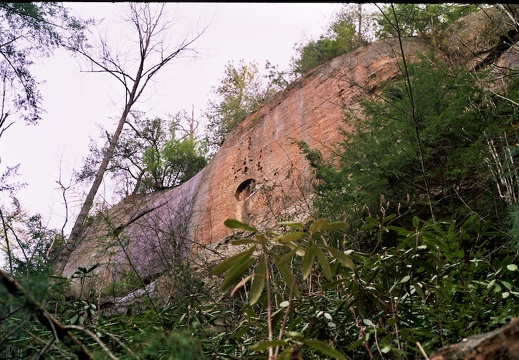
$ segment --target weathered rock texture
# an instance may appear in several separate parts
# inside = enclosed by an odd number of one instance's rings
[[[198,254],[189,261],[201,260],[200,266],[224,251],[233,251],[227,241],[233,233],[223,225],[226,218],[235,218],[259,228],[272,227],[280,220],[305,220],[311,217],[312,183],[314,173],[294,142],[302,140],[328,157],[335,143],[341,139],[340,129],[345,112],[358,111],[360,99],[377,94],[382,86],[398,76],[399,43],[395,40],[369,45],[337,58],[317,69],[272,98],[244,120],[228,137],[218,152],[201,172],[181,186],[147,195],[131,196],[104,214],[99,214],[83,235],[83,239],[72,253],[62,275],[70,278],[79,267],[87,268],[99,264],[86,279],[77,280],[73,295],[78,296],[94,289],[105,304],[111,303],[116,313],[141,293],[159,292],[165,300],[175,289],[175,284],[161,274],[174,273],[176,265],[188,255]],[[471,15],[455,24],[448,30],[441,46],[433,48],[428,42],[405,38],[402,44],[409,62],[418,54],[426,54],[431,50],[454,67],[464,67],[475,70],[495,65],[494,71],[508,70],[519,66],[518,25],[513,19],[515,7],[508,12],[494,9]],[[504,346],[517,353],[517,321],[514,326],[488,337],[468,340],[474,345],[470,351],[462,344],[441,351],[432,359],[517,359],[517,356],[496,357]],[[512,342],[506,342],[500,334],[511,335]],[[500,351],[493,342],[503,340]],[[140,291],[143,283],[150,284]]]
[[[96,284],[98,288],[119,280],[125,272],[136,271],[143,279],[152,279],[171,266],[170,262],[188,251],[199,251],[208,245],[216,243],[232,233],[223,225],[226,218],[234,218],[260,228],[275,225],[278,220],[304,220],[311,216],[311,204],[313,172],[294,141],[303,140],[311,147],[321,150],[325,158],[330,154],[333,144],[341,139],[340,129],[343,124],[344,112],[357,110],[361,99],[377,91],[380,86],[397,75],[398,43],[392,40],[367,46],[333,60],[276,95],[238,125],[209,163],[200,173],[181,186],[147,195],[129,197],[96,220],[84,235],[84,239],[73,252],[62,275],[68,277],[80,266],[85,267],[98,263],[103,264],[96,270],[105,285]],[[431,48],[426,42],[408,38],[404,43],[404,48],[410,58],[414,55],[428,52]]]
[[[493,7],[472,13],[460,19],[447,29],[441,48],[448,57],[450,64],[456,66],[460,66],[472,70],[478,70],[483,69],[497,62],[508,49],[518,42],[519,38],[519,29],[517,23],[519,6],[512,4],[499,4]],[[517,60],[513,60],[517,65]]]
[[[460,343],[448,346],[431,355],[430,360],[519,360],[519,318],[514,318],[509,324],[500,329],[488,333],[472,336],[465,339]]]
[[[130,274],[139,278],[135,283],[149,283],[167,270],[173,269],[176,263],[188,253],[211,254],[232,232],[223,225],[226,218],[234,218],[260,228],[274,226],[278,220],[305,220],[311,216],[311,207],[313,172],[294,141],[302,140],[328,157],[334,144],[341,139],[340,129],[345,112],[358,110],[360,99],[377,93],[383,85],[397,76],[400,57],[400,45],[397,40],[376,42],[337,58],[319,68],[276,95],[238,125],[209,163],[202,171],[183,185],[151,194],[129,197],[104,214],[100,214],[83,235],[83,239],[72,253],[62,275],[69,278],[79,267],[87,268],[95,264],[101,264],[93,273],[92,284],[77,282],[76,294],[94,286],[102,295],[114,290],[115,285]],[[481,26],[480,33],[472,26],[476,20],[464,20],[454,25],[440,50],[431,46],[428,42],[415,39],[404,39],[402,43],[408,62],[416,56],[434,50],[440,58],[460,66],[463,62],[473,68],[490,63],[484,54],[491,54],[492,62],[517,66],[517,48],[512,46],[517,34],[517,27],[504,12],[491,10],[481,15],[473,15]],[[506,46],[496,47],[496,42],[510,39]]]

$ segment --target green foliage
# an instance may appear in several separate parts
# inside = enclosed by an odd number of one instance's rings
[[[124,128],[109,165],[108,170],[116,181],[123,196],[139,193],[146,193],[180,185],[198,173],[207,163],[205,143],[196,137],[195,129],[193,125],[194,119],[188,119],[191,125],[189,130],[184,130],[181,124],[186,117],[182,112],[167,120],[159,118],[150,119],[142,117],[141,113],[133,113],[133,121],[128,121],[129,128]],[[109,140],[100,149],[94,141],[90,146],[90,154],[84,161],[83,167],[77,175],[78,180],[83,181],[92,179],[108,146]]]
[[[382,39],[390,37],[418,37],[428,39],[434,39],[439,37],[444,29],[454,21],[465,15],[480,9],[482,5],[478,4],[458,4],[450,3],[426,4],[403,3],[399,4],[388,4],[384,5],[380,8],[380,12],[375,15],[374,20],[378,24],[377,37]]]
[[[146,148],[143,155],[143,162],[145,166],[146,173],[144,174],[142,182],[144,187],[149,189],[158,190],[182,184],[198,173],[207,163],[206,158],[198,152],[197,143],[188,138],[181,140],[172,138],[165,143],[163,148],[158,151],[153,147]]]
[[[346,125],[353,130],[344,133],[345,139],[337,149],[338,158],[332,159],[338,166],[319,160],[318,154],[300,144],[301,148],[317,171],[318,182],[316,188],[318,195],[316,205],[321,212],[321,216],[338,219],[348,216],[353,221],[361,221],[367,214],[377,214],[381,206],[385,211],[399,214],[408,213],[405,221],[414,215],[439,219],[461,219],[476,211],[484,219],[506,209],[506,204],[499,202],[487,161],[491,157],[488,148],[488,139],[497,139],[505,131],[514,131],[509,126],[515,119],[509,115],[515,105],[483,90],[468,73],[450,74],[447,68],[435,62],[433,58],[424,59],[408,66],[409,80],[395,81],[385,87],[379,99],[364,101],[360,116],[351,115],[346,118]],[[504,107],[501,113],[489,107],[489,102]],[[499,226],[500,218],[499,214],[494,225]]]
[[[359,47],[379,39],[394,37],[420,37],[440,44],[443,31],[453,22],[461,17],[477,10],[486,5],[474,4],[418,4],[409,3],[405,4],[384,4],[375,11],[370,10],[365,4],[345,4],[337,13],[329,26],[327,31],[317,39],[296,45],[296,53],[291,62],[291,70],[292,74],[301,76],[336,57],[349,52]]]
[[[0,317],[2,326],[0,326],[0,359],[24,359],[37,357],[47,344],[48,339],[52,338],[54,334],[37,321],[34,313],[30,307],[29,302],[19,297],[14,297],[12,293],[8,292],[3,283],[0,287]],[[63,293],[65,284],[60,280],[51,278],[47,272],[33,272],[26,274],[17,272],[15,278],[28,295],[51,309],[64,301]],[[56,358],[72,359],[76,357],[71,354],[66,355],[67,351],[62,342],[49,347],[47,353],[49,358]]]
[[[92,318],[96,316],[97,311],[97,307],[94,303],[90,303],[84,300],[80,300],[72,302],[73,312],[72,316],[65,322],[74,325],[83,325],[88,324],[92,322]]]
[[[274,92],[270,86],[264,87],[256,63],[245,64],[242,59],[236,67],[231,60],[226,66],[223,77],[221,78],[218,86],[212,90],[216,98],[209,101],[206,116],[209,122],[207,128],[211,145],[217,148],[221,146],[226,137],[246,116],[250,114],[267,98]]]
[[[164,306],[159,313],[148,303],[149,310],[137,312],[131,315],[119,315],[105,316],[94,302],[87,300],[68,300],[63,297],[65,282],[61,279],[54,278],[45,273],[33,274],[26,278],[17,278],[20,285],[32,296],[39,301],[68,327],[75,326],[72,330],[80,341],[99,359],[108,358],[108,352],[120,359],[140,358],[147,359],[201,359],[205,358],[201,341],[194,338],[190,333],[205,334],[208,327],[200,329],[200,324],[203,320],[203,315],[196,315],[204,295],[200,290],[200,279],[186,268],[177,270],[179,284],[169,306]],[[31,358],[44,355],[50,359],[76,359],[70,348],[65,347],[61,341],[54,341],[54,333],[43,326],[34,316],[34,309],[15,298],[1,285],[0,296],[2,326],[0,328],[0,358],[5,359]],[[84,280],[91,275],[96,266],[89,268],[79,268],[72,277]],[[104,348],[100,346],[99,341],[103,344]],[[78,331],[85,328],[85,332]]]
[[[354,267],[352,259],[341,251],[327,245],[323,237],[327,232],[345,229],[347,224],[340,222],[329,222],[323,219],[318,220],[308,225],[290,222],[279,224],[294,230],[280,235],[273,232],[262,233],[250,226],[230,218],[225,223],[228,227],[254,232],[254,238],[234,241],[234,245],[249,245],[246,249],[221,262],[211,271],[215,275],[227,274],[222,282],[221,291],[226,292],[230,290],[234,293],[251,282],[248,294],[248,307],[252,308],[256,305],[260,307],[260,311],[267,312],[267,334],[263,335],[267,339],[248,346],[253,354],[266,350],[275,356],[279,353],[287,355],[296,353],[317,351],[338,359],[345,358],[343,354],[319,339],[306,338],[302,334],[285,329],[286,320],[280,322],[280,316],[290,317],[291,311],[290,305],[294,300],[302,297],[300,288],[309,277],[317,262],[327,280],[332,281],[332,269],[329,257],[333,257],[341,266]],[[253,329],[258,326],[256,318],[252,323],[247,324],[246,329]],[[260,338],[261,334],[253,334],[257,342]],[[274,341],[274,337],[279,332],[279,338]],[[295,268],[301,269],[294,273]]]
[[[125,296],[129,292],[142,287],[143,285],[142,279],[132,270],[122,270],[118,272],[119,280],[113,282],[101,293],[101,297],[105,298],[109,298]]]
[[[325,63],[338,56],[348,52],[344,50],[339,41],[322,36],[320,39],[311,41],[303,46],[295,50],[299,53],[297,58],[293,60],[293,72],[296,74],[304,75],[313,69]]]
[[[47,254],[52,243],[59,241],[60,235],[58,231],[47,229],[44,224],[40,214],[31,215],[25,214],[17,200],[11,192],[12,207],[0,206],[0,247],[5,265],[6,269],[14,275],[22,277],[28,277],[48,272]],[[3,191],[9,192],[14,190],[8,189],[6,190],[0,189],[0,195],[4,195]]]
[[[0,53],[2,58],[0,62],[0,83],[3,89],[2,96],[2,110],[0,116],[0,136],[10,125],[7,121],[8,115],[15,114],[28,122],[37,122],[41,117],[41,95],[38,89],[38,82],[30,72],[30,67],[38,57],[47,57],[55,48],[66,47],[84,40],[84,31],[91,21],[86,21],[70,16],[67,9],[62,4],[53,2],[30,2],[26,3],[12,2],[1,2],[0,7]]]
[[[278,66],[273,64],[269,61],[267,61],[265,67],[268,72],[268,74],[264,76],[268,81],[269,86],[272,92],[282,91],[288,87],[295,79],[292,72],[288,70],[279,70]]]
[[[205,358],[200,345],[199,342],[192,338],[178,333],[164,333],[159,333],[149,340],[146,346],[141,353],[143,359],[156,360],[201,360]]]
[[[486,332],[509,322],[519,310],[510,298],[518,296],[517,269],[518,252],[511,239],[516,239],[516,211],[511,213],[513,227],[506,221],[508,212],[516,207],[517,173],[515,163],[516,150],[511,139],[516,139],[515,116],[517,105],[512,99],[517,89],[517,79],[512,75],[505,92],[498,94],[485,91],[471,75],[462,71],[454,74],[429,55],[412,64],[400,63],[402,79],[381,85],[380,97],[364,101],[360,112],[346,116],[345,140],[336,148],[337,157],[325,162],[320,153],[303,142],[297,143],[309,162],[317,170],[316,203],[319,215],[336,220],[348,219],[352,226],[342,237],[329,235],[328,239],[343,251],[345,242],[349,248],[346,252],[353,265],[338,261],[341,251],[330,252],[332,266],[335,261],[343,266],[311,268],[311,263],[324,258],[308,251],[303,259],[303,278],[321,274],[326,280],[312,285],[321,302],[326,301],[318,314],[327,314],[325,324],[311,317],[317,309],[309,297],[306,311],[301,311],[304,306],[297,303],[299,312],[316,338],[343,345],[342,352],[353,358],[366,358],[374,353],[383,358],[408,358],[422,355],[415,345],[419,342],[429,353],[447,344],[459,342],[463,337]],[[479,80],[486,79],[484,74],[478,74]],[[432,218],[424,222],[419,218]]]
[[[318,174],[316,205],[322,218],[307,223],[281,222],[276,230],[264,230],[230,218],[224,225],[248,236],[232,242],[239,251],[212,267],[213,278],[195,271],[188,262],[178,261],[170,271],[172,295],[159,305],[149,297],[123,315],[105,315],[98,297],[80,292],[80,299],[64,299],[65,280],[48,276],[45,259],[49,243],[62,238],[44,228],[39,217],[30,217],[22,237],[14,228],[19,212],[1,212],[5,246],[12,245],[8,238],[14,236],[22,257],[9,257],[10,269],[24,288],[74,333],[99,359],[108,357],[153,359],[256,358],[296,359],[307,358],[381,358],[386,359],[423,358],[418,342],[428,353],[468,336],[494,330],[519,315],[519,255],[514,244],[518,237],[516,150],[515,113],[519,83],[512,77],[505,94],[486,93],[467,72],[451,73],[431,56],[411,65],[402,64],[402,79],[383,85],[379,100],[363,102],[361,117],[351,115],[345,120],[353,132],[346,133],[332,164],[304,142],[296,142]],[[200,142],[195,141],[193,129],[178,139],[179,122],[135,119],[129,126],[111,164],[113,172],[124,171],[134,189],[145,192],[184,182],[206,164]],[[70,350],[54,339],[55,334],[37,322],[32,309],[16,299],[2,286],[0,290],[0,357],[10,359],[43,357],[61,359],[75,358]],[[221,103],[214,102],[214,128],[226,135],[260,100],[247,94],[258,72],[242,64],[241,72],[230,64],[220,90]],[[333,37],[321,38],[316,49],[308,49],[307,59],[318,63],[320,52],[327,56],[357,45],[361,21],[343,18],[332,26]],[[428,35],[437,20],[420,23],[419,5],[399,4],[394,8],[411,13],[403,33]],[[123,295],[126,288],[144,283],[132,268],[111,291],[111,296]],[[424,10],[456,18],[459,14],[434,3]],[[72,277],[82,283],[94,274],[95,267],[78,269]],[[14,187],[5,183],[0,191],[11,192]]]
[[[434,222],[411,218],[409,227],[397,226],[398,215],[366,218],[362,228],[356,229],[360,239],[372,238],[373,247],[355,251],[347,236],[348,223],[319,219],[308,223],[282,222],[278,231],[260,231],[255,227],[230,218],[225,225],[251,236],[233,241],[242,250],[216,265],[211,272],[223,278],[221,283],[192,271],[187,264],[174,270],[176,291],[165,306],[123,315],[103,316],[96,304],[86,300],[67,301],[61,296],[63,283],[42,274],[19,280],[66,324],[81,326],[94,332],[100,341],[118,358],[168,358],[181,355],[187,358],[261,358],[269,351],[280,359],[295,358],[370,358],[370,353],[381,358],[397,359],[423,356],[415,343],[420,343],[428,354],[446,344],[458,342],[464,337],[492,330],[507,323],[519,313],[518,252],[503,245],[506,234],[492,231],[491,224],[473,216],[461,223],[454,221]],[[72,358],[69,350],[54,342],[43,351],[54,335],[36,322],[24,305],[15,303],[2,286],[2,316],[5,326],[0,328],[1,358],[28,358],[42,352],[49,358]],[[107,353],[93,338],[79,332],[77,337],[99,358],[105,358]],[[94,268],[78,268],[74,276],[84,280],[93,272]],[[214,285],[231,295],[224,297],[213,295]]]
[[[344,4],[341,10],[336,14],[335,18],[330,25],[326,34],[322,35],[316,40],[312,40],[307,43],[299,44],[296,48],[296,56],[292,58],[291,65],[291,69],[292,73],[299,76],[304,75],[313,69],[331,60],[336,57],[349,52],[368,43],[371,22],[369,20],[371,14],[367,13],[363,4]]]
[[[377,245],[371,252],[344,250],[344,244],[336,246],[327,245],[333,233],[347,230],[347,224],[319,219],[308,224],[296,223],[280,223],[289,230],[281,234],[270,231],[261,232],[250,226],[234,220],[225,221],[230,228],[253,231],[254,237],[236,241],[236,245],[248,245],[243,251],[223,261],[212,270],[215,275],[226,275],[222,283],[222,291],[232,290],[232,295],[245,287],[248,305],[244,307],[240,326],[232,337],[243,344],[241,356],[258,356],[268,350],[277,358],[310,358],[325,355],[335,358],[371,358],[371,353],[382,358],[399,359],[424,355],[415,345],[418,341],[427,353],[471,335],[489,331],[508,323],[518,312],[519,284],[517,280],[517,252],[506,247],[494,246],[504,234],[490,231],[488,223],[480,222],[475,215],[458,225],[455,221],[434,222],[412,218],[411,230],[392,224],[397,216],[391,215],[380,219],[366,218],[362,237],[372,236]]]

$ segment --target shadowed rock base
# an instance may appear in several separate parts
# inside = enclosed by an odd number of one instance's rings
[[[457,344],[452,345],[442,348],[431,356],[429,360],[519,360],[519,318],[514,318],[509,324],[502,328],[491,332],[470,337]]]

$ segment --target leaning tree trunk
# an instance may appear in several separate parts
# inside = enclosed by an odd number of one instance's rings
[[[59,276],[63,275],[65,267],[73,250],[77,247],[84,232],[85,222],[94,202],[94,200],[113,155],[124,126],[133,106],[140,97],[149,82],[161,68],[181,53],[190,50],[189,46],[202,35],[205,29],[197,35],[190,39],[185,38],[175,49],[170,52],[164,47],[162,35],[172,24],[168,22],[162,24],[159,20],[164,16],[163,12],[164,4],[162,4],[156,12],[151,10],[149,4],[130,3],[131,20],[137,30],[139,42],[139,64],[135,76],[130,76],[118,62],[119,57],[112,55],[104,42],[101,60],[97,60],[90,55],[87,50],[81,48],[75,50],[83,55],[102,72],[112,75],[124,86],[126,94],[126,102],[116,130],[109,142],[109,146],[96,173],[93,183],[83,204],[66,243],[62,247],[52,261],[54,273]],[[158,60],[155,64],[145,68],[145,62],[149,62],[152,56]]]
[[[110,140],[109,146],[97,171],[94,180],[82,206],[79,214],[74,224],[67,242],[63,246],[60,250],[55,261],[54,268],[54,273],[59,276],[62,275],[67,262],[72,252],[76,247],[80,240],[84,227],[85,221],[93,205],[94,200],[101,184],[109,163],[112,158],[121,133],[131,108],[132,104],[128,103],[125,107],[124,111],[120,119],[116,130]]]
[[[75,222],[70,235],[67,241],[59,251],[53,263],[54,274],[58,276],[62,276],[66,265],[72,252],[77,246],[81,239],[87,217],[93,205],[94,200],[101,184],[109,163],[112,158],[120,136],[129,114],[138,97],[142,92],[142,88],[139,92],[139,85],[143,75],[144,61],[144,56],[140,63],[131,92],[129,94],[122,114],[120,118],[115,132],[109,141],[109,146],[97,171],[94,180],[82,206],[79,214]]]

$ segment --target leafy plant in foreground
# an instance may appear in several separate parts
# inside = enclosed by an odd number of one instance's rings
[[[354,267],[353,262],[349,256],[322,241],[322,234],[327,231],[344,229],[348,224],[341,222],[331,223],[324,219],[317,220],[308,226],[295,222],[285,222],[280,224],[293,229],[286,234],[262,233],[250,226],[229,218],[225,223],[228,227],[254,232],[254,238],[238,240],[234,241],[234,245],[249,245],[245,250],[223,261],[212,270],[213,275],[227,274],[220,289],[224,292],[231,290],[233,294],[250,282],[250,289],[248,293],[248,302],[251,307],[257,304],[267,312],[267,340],[257,342],[248,348],[254,353],[268,350],[268,357],[272,359],[279,357],[296,356],[300,353],[302,347],[307,347],[338,359],[346,358],[342,353],[323,341],[306,337],[302,331],[287,331],[287,322],[293,311],[291,307],[295,299],[301,298],[301,294],[299,282],[309,279],[316,259],[326,279],[332,281],[332,268],[329,257],[333,258],[345,267]],[[252,274],[243,276],[255,265]],[[293,271],[297,263],[298,272]],[[281,247],[285,251],[279,251]]]
[[[235,245],[246,245],[241,251],[218,264],[212,271],[217,275],[226,274],[220,290],[234,294],[245,291],[249,306],[244,307],[242,320],[233,338],[240,339],[246,348],[242,355],[279,359],[320,356],[325,355],[334,358],[385,358],[398,359],[424,355],[468,336],[492,330],[506,323],[518,314],[519,285],[517,281],[517,252],[502,246],[488,248],[488,244],[504,235],[491,232],[488,224],[479,222],[475,216],[460,224],[453,221],[435,222],[413,218],[411,230],[391,224],[397,215],[390,215],[381,219],[368,218],[365,225],[360,231],[373,235],[379,244],[376,251],[364,252],[342,249],[343,245],[329,246],[330,230],[345,230],[347,224],[320,219],[308,224],[296,223],[280,223],[291,230],[283,234],[268,231],[262,232],[246,224],[230,219],[225,222],[228,227],[252,232],[252,237],[234,241]],[[392,240],[387,241],[389,232]]]

